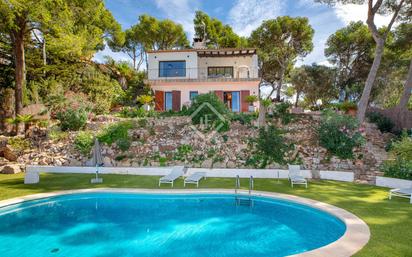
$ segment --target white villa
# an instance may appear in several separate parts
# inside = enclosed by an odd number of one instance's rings
[[[250,48],[246,49],[212,49],[198,48],[195,43],[195,49],[150,51],[148,53],[148,81],[155,94],[155,109],[159,111],[169,111],[167,110],[179,111],[185,105],[190,105],[191,101],[196,95],[204,93],[213,92],[234,112],[247,112],[250,104],[246,102],[246,96],[253,95],[259,96],[259,84],[260,80],[258,70],[258,58],[255,49]]]

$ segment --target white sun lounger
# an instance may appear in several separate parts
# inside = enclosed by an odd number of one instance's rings
[[[167,175],[159,179],[159,188],[162,183],[166,183],[171,184],[172,188],[173,187],[174,181],[180,177],[183,176],[186,170],[186,167],[182,166],[176,166],[172,168],[171,172]]]
[[[389,192],[389,199],[392,199],[392,196],[402,197],[405,198],[409,198],[410,200],[411,205],[412,203],[412,186],[411,188],[407,188],[391,189]]]
[[[206,173],[204,172],[196,172],[184,179],[184,186],[185,188],[186,184],[196,184],[197,187],[199,187],[199,182],[202,178],[206,179]]]
[[[301,175],[300,166],[298,165],[288,165],[289,173],[289,178],[292,187],[297,184],[298,185],[305,185],[306,189],[308,185],[307,182],[307,180]]]

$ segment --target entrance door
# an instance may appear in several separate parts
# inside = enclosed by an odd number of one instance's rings
[[[240,92],[236,91],[232,92],[224,92],[223,94],[224,98],[224,102],[225,104],[231,111],[236,112],[240,112]]]

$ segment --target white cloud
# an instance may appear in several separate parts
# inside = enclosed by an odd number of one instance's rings
[[[368,10],[368,6],[366,4],[364,5],[348,4],[342,5],[344,4],[337,4],[334,8],[336,14],[339,19],[343,21],[346,25],[350,23],[352,21],[361,21],[366,22]],[[376,15],[375,18],[375,23],[378,27],[382,27],[383,26],[388,25],[391,19],[391,16]]]
[[[193,19],[196,11],[197,1],[181,0],[155,0],[157,8],[164,12],[167,17],[168,18],[182,25],[184,29],[188,34],[189,42],[193,38],[194,34]]]
[[[105,62],[104,58],[105,56],[109,56],[118,61],[126,61],[131,62],[131,60],[127,54],[120,52],[113,52],[106,44],[104,50],[98,52],[94,55],[92,59],[97,62],[99,63],[103,63]]]
[[[237,0],[235,4],[229,12],[229,21],[235,32],[242,36],[249,36],[252,31],[260,25],[262,21],[270,19],[275,18],[281,14],[284,6],[284,1],[280,0]]]
[[[313,0],[299,0],[296,5],[296,7],[301,8],[306,8],[304,9],[310,8],[314,8],[318,6],[323,5],[323,3],[316,2]]]

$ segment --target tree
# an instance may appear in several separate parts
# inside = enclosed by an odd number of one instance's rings
[[[304,95],[305,101],[310,107],[314,107],[319,108],[318,104],[318,100],[322,100],[322,105],[328,104],[332,100],[337,99],[338,92],[336,85],[336,71],[332,68],[321,65],[314,64],[310,65],[305,65],[300,68],[299,73],[303,75],[303,79],[298,84]]]
[[[182,25],[176,23],[167,19],[163,20],[159,20],[149,15],[145,14],[140,16],[137,23],[125,31],[125,39],[124,44],[119,45],[113,44],[111,46],[114,51],[120,51],[126,53],[132,60],[134,69],[138,70],[141,65],[147,58],[147,50],[165,50],[179,48],[185,48],[189,47],[189,42],[183,29]]]
[[[369,28],[360,21],[358,22],[352,22],[347,26],[338,30],[328,38],[325,50],[325,56],[328,57],[329,62],[335,66],[337,70],[337,83],[341,93],[344,93],[344,101],[357,99],[360,96],[362,88],[365,82],[372,63],[372,54],[374,43],[372,36],[368,29]]]
[[[50,52],[58,52],[63,55],[74,58],[82,56],[89,60],[95,51],[104,47],[103,41],[105,39],[109,41],[122,41],[122,36],[120,26],[114,19],[104,6],[103,1],[99,0],[83,1],[79,0],[69,1],[45,0],[11,0],[0,2],[0,34],[8,39],[5,44],[10,44],[15,73],[15,115],[20,115],[23,107],[23,90],[26,84],[26,62],[25,49],[33,39],[32,31],[39,31],[44,39],[51,38],[54,40],[42,40],[49,42]]]
[[[404,89],[400,99],[400,101],[397,107],[399,112],[406,111],[408,103],[409,102],[412,90],[412,31],[412,23],[404,23],[399,25],[395,31],[395,40],[392,47],[396,49],[398,58],[405,61],[409,60],[409,67],[406,80],[405,81]]]
[[[155,43],[152,48],[154,50],[163,50],[177,48],[185,48],[189,47],[189,42],[181,24],[178,24],[168,19],[158,21],[158,30],[156,34],[156,38]]]
[[[12,54],[15,66],[15,115],[20,114],[23,107],[23,88],[25,85],[25,75],[26,71],[25,62],[25,42],[33,29],[32,24],[36,24],[38,26],[47,23],[51,18],[51,11],[48,5],[49,1],[20,0],[22,1],[13,0],[11,1],[0,1],[0,29],[3,34],[6,34],[10,42],[12,49]]]
[[[306,100],[314,106],[317,104],[317,100],[321,100],[323,105],[330,103],[331,100],[337,99],[337,93],[338,95],[336,84],[336,74],[335,70],[329,67],[321,65],[312,64],[311,66],[306,66],[305,68],[309,78],[307,86],[305,86],[303,91]]]
[[[412,2],[404,0],[377,0],[374,4],[374,0],[314,0],[317,2],[321,2],[329,4],[343,3],[344,4],[350,3],[361,4],[367,3],[368,7],[367,18],[366,22],[376,44],[373,63],[369,72],[362,95],[358,104],[358,108],[357,117],[360,122],[363,122],[365,118],[366,110],[368,106],[370,96],[382,59],[384,52],[384,48],[387,37],[395,22],[404,16],[410,15],[410,13]],[[375,21],[376,14],[387,14],[391,15],[391,19],[387,26],[382,30],[378,30]]]
[[[306,71],[305,67],[300,67],[292,70],[290,78],[292,84],[296,95],[295,104],[295,108],[296,106],[297,108],[300,95],[302,94],[309,79],[308,74]]]
[[[111,76],[117,79],[123,90],[127,90],[128,87],[128,83],[134,75],[134,69],[131,67],[129,62],[125,61],[116,61],[112,58],[110,56],[106,56],[104,57],[105,61],[105,64],[108,69],[110,69]]]
[[[126,53],[132,60],[134,69],[139,70],[140,67],[144,60],[144,43],[142,38],[140,38],[140,33],[138,25],[133,25],[133,26],[125,31],[125,39],[124,44],[120,46],[115,46],[117,45],[112,46],[113,50],[118,51],[120,51]]]
[[[252,32],[250,39],[250,45],[257,48],[259,57],[260,58],[262,75],[263,79],[273,85],[277,83],[276,91],[277,90],[276,100],[280,102],[280,94],[283,82],[286,75],[297,59],[299,57],[303,57],[312,51],[313,47],[312,38],[313,40],[314,31],[310,25],[308,19],[302,17],[292,18],[288,16],[283,16],[276,19],[268,20],[263,22],[262,25]],[[273,86],[272,94],[275,90],[275,86]]]
[[[145,14],[140,16],[138,22],[135,26],[136,34],[136,40],[140,40],[146,51],[147,50],[163,50],[188,47],[189,46],[189,42],[183,29],[182,25],[175,23],[168,19],[163,20],[159,20],[151,16]]]
[[[265,86],[271,87],[271,91],[268,97],[270,99],[276,89],[277,91],[276,99],[280,102],[280,93],[284,78],[292,67],[298,57],[303,57],[313,50],[312,38],[313,40],[314,31],[309,24],[308,19],[300,17],[293,18],[285,16],[275,19],[264,21],[257,29],[253,31],[249,40],[249,44],[258,49],[259,60],[259,64],[262,76],[260,87]],[[258,124],[261,127],[264,123],[265,113],[259,115]],[[263,101],[260,101],[260,112],[265,112],[266,109],[263,105]]]
[[[247,42],[246,38],[240,37],[237,35],[229,25],[225,25],[219,20],[215,18],[211,18],[205,13],[201,11],[196,11],[195,17],[193,21],[194,22],[195,36],[205,42],[209,48],[232,48],[245,47],[247,46]]]

